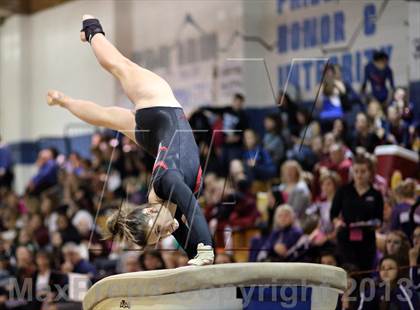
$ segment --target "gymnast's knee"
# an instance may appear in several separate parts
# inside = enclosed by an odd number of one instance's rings
[[[168,169],[159,174],[155,179],[153,183],[154,190],[159,197],[163,199],[167,199],[174,198],[177,194],[177,188],[182,185],[183,181],[181,176],[179,172],[175,170]]]

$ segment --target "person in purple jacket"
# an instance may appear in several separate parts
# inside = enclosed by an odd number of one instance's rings
[[[397,186],[396,191],[397,199],[397,203],[392,211],[391,220],[391,230],[402,230],[407,236],[409,239],[411,236],[411,231],[410,214],[411,206],[415,205],[416,199],[416,184],[415,180],[411,179],[407,179]]]
[[[369,82],[371,86],[371,90],[372,94],[379,102],[384,103],[388,100],[388,96],[389,92],[388,88],[386,84],[388,80],[393,91],[395,89],[392,69],[389,66],[389,56],[385,52],[381,51],[375,51],[373,55],[372,61],[368,63],[365,67],[365,72],[364,79],[362,84],[361,93],[364,94],[366,90],[367,83]]]
[[[294,224],[295,222],[295,215],[292,207],[286,204],[277,207],[274,217],[274,222],[275,222],[273,230],[257,253],[256,257],[256,261],[286,261],[289,254],[289,251],[296,243],[302,235],[302,230]]]

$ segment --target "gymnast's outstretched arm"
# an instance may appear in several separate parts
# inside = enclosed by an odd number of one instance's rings
[[[135,130],[135,120],[134,115],[130,110],[119,107],[112,106],[110,107],[104,107],[90,101],[74,99],[63,94],[63,93],[56,91],[49,91],[47,97],[47,103],[50,105],[57,105],[67,109],[74,115],[83,121],[94,126],[104,127],[121,132],[135,142],[136,142],[134,128]]]

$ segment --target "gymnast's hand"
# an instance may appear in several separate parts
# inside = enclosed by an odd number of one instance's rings
[[[66,96],[62,93],[58,91],[54,90],[50,90],[47,94],[47,101],[48,105],[52,106],[57,105],[61,106],[66,102],[68,97]]]
[[[82,42],[87,42],[85,33],[84,31],[80,31],[80,38]],[[94,16],[85,14],[84,16],[83,14],[82,21],[89,19],[93,19],[95,18]]]

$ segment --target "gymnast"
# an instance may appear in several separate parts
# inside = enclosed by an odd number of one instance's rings
[[[81,42],[89,42],[100,65],[118,79],[126,95],[134,105],[134,111],[118,107],[104,107],[89,101],[73,99],[56,90],[50,90],[47,95],[47,103],[65,108],[80,119],[92,125],[106,127],[120,132],[142,147],[149,153],[156,158],[152,174],[152,179],[148,195],[148,204],[133,207],[125,203],[107,219],[107,228],[111,234],[123,240],[127,240],[141,246],[156,244],[159,240],[172,234],[184,249],[190,259],[187,264],[198,266],[212,264],[214,260],[213,241],[206,221],[194,195],[201,185],[201,169],[199,159],[199,151],[190,126],[181,106],[175,97],[168,83],[158,75],[134,63],[120,53],[106,38],[99,20],[90,15],[83,15],[83,27],[80,33]]]

